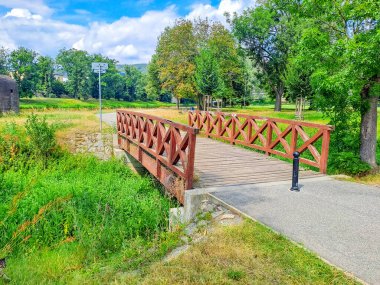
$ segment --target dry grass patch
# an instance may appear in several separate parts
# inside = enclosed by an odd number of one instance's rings
[[[371,185],[375,186],[380,187],[380,173],[378,174],[373,174],[362,177],[358,177],[347,179],[350,181],[359,183],[369,185]]]
[[[18,125],[24,125],[29,115],[33,113],[41,116],[45,116],[48,122],[57,125],[57,130],[56,134],[58,142],[61,146],[70,148],[70,141],[74,138],[76,133],[80,132],[87,133],[94,133],[99,132],[99,120],[96,115],[97,111],[81,110],[72,110],[58,109],[60,110],[30,111],[23,111],[18,115],[10,114],[0,117],[0,131],[6,123],[14,122]],[[104,123],[103,124],[103,132],[109,133],[113,131],[111,127]]]
[[[176,259],[168,263],[161,262],[151,267],[144,278],[135,284],[312,284],[356,284],[355,281],[338,270],[328,265],[312,254],[292,243],[280,235],[276,234],[257,223],[250,221],[245,221],[242,225],[217,228],[215,232],[211,233],[207,240],[196,245]]]

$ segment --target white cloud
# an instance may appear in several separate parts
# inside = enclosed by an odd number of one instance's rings
[[[42,20],[42,16],[41,15],[33,14],[27,9],[17,8],[13,8],[11,11],[6,13],[5,18],[9,17],[24,18],[29,19]]]
[[[115,58],[121,62],[136,63],[147,62],[154,51],[156,43],[158,37],[165,27],[173,23],[177,16],[174,5],[162,11],[149,11],[140,17],[136,18],[124,17],[112,23],[95,22],[91,24],[86,34],[73,45],[74,48],[86,50],[91,53],[101,53],[109,57]]]
[[[245,8],[250,7],[255,5],[256,1],[254,0],[222,0],[217,8],[212,6],[209,4],[196,4],[192,6],[192,11],[185,18],[191,19],[195,19],[200,17],[204,18],[205,16],[211,20],[218,21],[226,25],[226,19],[224,15],[226,12],[231,14],[235,13],[241,13]]]
[[[122,63],[141,63],[148,62],[154,52],[158,37],[167,25],[172,25],[179,16],[174,5],[170,6],[163,11],[148,11],[140,17],[123,17],[111,23],[101,22],[92,22],[87,26],[69,24],[63,21],[58,21],[51,18],[53,10],[44,4],[43,0],[26,1],[22,0],[0,0],[0,5],[12,9],[0,18],[0,45],[13,49],[19,46],[24,46],[35,50],[41,54],[55,56],[59,49],[72,47],[85,50],[91,53],[100,53],[117,60]],[[225,23],[224,12],[239,13],[245,8],[254,4],[254,0],[222,0],[217,8],[207,4],[194,4],[186,18],[191,19],[202,17],[207,17],[212,20],[217,20]],[[77,10],[76,14],[87,15],[88,11]]]
[[[59,49],[66,47],[70,48],[78,40],[85,35],[87,28],[77,25],[68,24],[63,22],[50,19],[43,19],[37,15],[33,15],[28,9],[13,9],[4,16],[0,18],[0,45],[13,49],[18,46],[22,46],[33,49],[42,54],[55,55]]]
[[[22,9],[26,9],[30,11],[32,13],[44,16],[48,16],[52,14],[53,13],[53,9],[49,8],[44,2],[43,0],[0,0],[0,6],[1,6],[12,9],[15,8]]]

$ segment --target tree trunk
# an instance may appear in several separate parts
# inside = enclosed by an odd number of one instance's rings
[[[360,157],[362,161],[367,163],[373,167],[377,167],[376,158],[377,130],[377,112],[378,96],[370,96],[369,93],[371,85],[368,84],[363,88],[361,96],[364,103],[368,102],[369,106],[363,110],[362,109],[361,115],[360,138]]]
[[[281,111],[282,107],[282,99],[284,91],[284,87],[282,86],[277,86],[276,88],[275,86],[276,99],[275,103],[275,107],[274,111]]]
[[[180,103],[180,98],[176,98],[177,111],[178,109],[179,111]]]
[[[203,97],[202,95],[198,95],[197,98],[197,104],[198,110],[202,111],[203,109],[202,101]]]

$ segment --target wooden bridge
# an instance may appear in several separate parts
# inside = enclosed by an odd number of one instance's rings
[[[327,165],[331,126],[304,122],[237,114],[214,113],[197,111],[188,113],[188,126],[154,116],[125,110],[117,110],[117,120],[118,140],[120,147],[126,151],[136,159],[170,191],[183,204],[184,191],[197,187],[208,187],[260,183],[276,181],[291,180],[292,167],[289,162],[292,158],[295,151],[301,152],[300,162],[313,168],[319,172],[303,169],[300,173],[300,178],[313,177],[325,174]],[[275,158],[274,155],[282,159]]]

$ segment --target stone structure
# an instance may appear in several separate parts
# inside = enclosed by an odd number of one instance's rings
[[[8,76],[0,75],[0,113],[8,112],[12,111],[18,113],[19,111],[19,98],[18,89],[16,81],[9,77]]]

